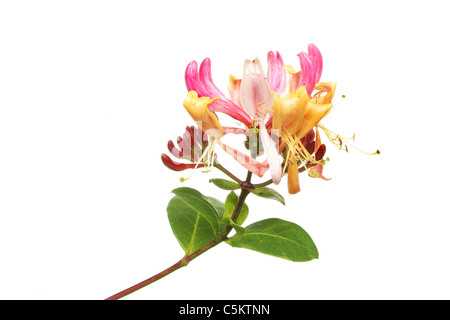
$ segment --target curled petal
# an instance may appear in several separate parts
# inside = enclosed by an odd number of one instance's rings
[[[231,127],[223,127],[223,128],[225,132],[225,134],[231,133],[234,134],[245,134],[247,131],[247,129]]]
[[[222,148],[229,154],[238,162],[245,168],[249,171],[255,174],[260,177],[262,177],[269,168],[269,164],[262,162],[264,163],[259,162],[246,154],[225,144],[221,144]]]
[[[316,84],[315,86],[315,90],[319,90],[318,91],[315,95],[317,102],[322,104],[331,103],[332,100],[334,96],[336,89],[337,83],[333,81],[329,81],[331,82],[321,82]],[[325,95],[322,94],[325,93]]]
[[[272,91],[280,95],[284,94],[283,93],[286,88],[286,71],[283,69],[284,63],[279,52],[274,52],[270,51],[267,56],[268,64],[267,79],[270,87]]]
[[[183,158],[183,152],[179,150],[179,149],[175,147],[174,143],[170,140],[168,142],[168,148],[172,155],[178,158]]]
[[[197,164],[193,163],[186,164],[173,161],[170,157],[165,154],[162,154],[161,157],[163,164],[170,169],[174,171],[182,171],[187,169],[191,169],[204,167],[204,164],[202,163]]]
[[[173,156],[180,159],[185,159],[191,161],[198,161],[201,157],[203,151],[208,143],[208,139],[207,135],[198,128],[193,126],[187,126],[185,132],[182,137],[178,137],[176,141],[179,147],[178,149],[170,139],[168,142],[168,149]]]

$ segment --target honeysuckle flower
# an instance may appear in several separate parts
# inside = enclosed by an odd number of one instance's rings
[[[211,64],[210,59],[206,58],[201,64],[199,70],[197,70],[197,63],[194,61],[188,64],[185,74],[185,80],[188,91],[196,91],[199,97],[208,97],[211,99],[217,99],[208,106],[209,111],[214,112],[221,112],[226,114],[243,123],[248,126],[251,125],[251,117],[243,110],[230,100],[217,88],[213,82],[211,74]]]
[[[205,167],[205,163],[199,162],[208,146],[208,137],[202,130],[193,126],[187,126],[182,138],[180,135],[177,139],[178,149],[173,142],[174,141],[169,140],[168,147],[169,152],[176,158],[189,161],[192,163],[181,163],[174,161],[166,154],[162,154],[161,158],[163,163],[170,169],[176,171],[182,171],[188,169],[200,168]]]
[[[200,129],[208,135],[212,137],[219,138],[224,135],[224,131],[216,115],[211,112],[208,108],[213,102],[218,100],[218,98],[214,99],[210,99],[209,97],[199,97],[197,91],[190,91],[187,95],[183,104],[185,108],[194,120],[198,125]]]
[[[322,54],[315,45],[309,44],[308,53],[302,52],[298,55],[301,71],[296,71],[291,65],[285,65],[279,53],[270,51],[267,56],[268,68],[266,75],[258,58],[245,61],[242,80],[230,75],[228,87],[230,98],[226,97],[214,84],[211,74],[211,63],[208,58],[203,60],[199,68],[194,60],[187,66],[185,74],[186,85],[189,92],[183,105],[202,130],[206,132],[210,138],[210,145],[206,159],[211,159],[215,146],[219,145],[249,171],[261,176],[269,169],[274,183],[278,185],[284,172],[288,172],[288,188],[290,193],[296,193],[300,191],[298,174],[299,166],[307,164],[312,167],[309,171],[309,176],[327,179],[322,176],[324,160],[316,157],[325,148],[321,145],[304,145],[305,137],[315,128],[320,127],[333,143],[342,145],[341,138],[324,127],[320,122],[332,109],[332,101],[336,88],[336,82],[320,82],[323,66]],[[266,160],[262,162],[256,160],[257,153],[253,158],[222,142],[221,138],[228,133],[221,125],[217,117],[216,112],[223,113],[241,122],[246,127],[239,132],[235,130],[229,131],[235,133],[247,133],[250,129],[258,132]],[[284,166],[281,165],[280,152],[284,159]],[[316,144],[320,137],[317,132]],[[288,93],[285,92],[289,81]],[[207,167],[212,165],[207,163]]]
[[[275,94],[275,102],[272,108],[274,113],[273,124],[273,128],[278,130],[282,141],[281,149],[287,148],[286,157],[286,166],[288,166],[288,191],[293,194],[300,191],[298,172],[298,162],[302,163],[308,162],[316,165],[309,171],[310,176],[315,177],[322,177],[323,167],[323,162],[312,155],[302,142],[302,139],[314,128],[319,125],[319,123],[330,111],[332,107],[331,102],[335,92],[336,86],[336,82],[319,82],[321,77],[323,65],[322,56],[319,50],[312,43],[308,48],[308,53],[303,52],[298,55],[302,71],[296,72],[290,65],[283,68],[290,74],[289,89],[289,93],[282,97]],[[321,146],[320,137],[316,130],[316,144],[314,150],[316,154]]]
[[[217,140],[224,150],[231,155],[242,165],[250,171],[261,176],[270,168],[273,181],[277,184],[281,181],[281,164],[276,143],[270,136],[266,126],[271,120],[272,114],[270,110],[273,103],[272,91],[282,93],[286,87],[286,73],[283,67],[284,63],[279,53],[269,52],[267,79],[259,59],[246,60],[244,64],[244,70],[242,79],[237,79],[231,75],[228,88],[230,95],[230,100],[214,85],[211,75],[211,64],[209,59],[204,59],[197,71],[197,64],[194,60],[187,67],[185,75],[187,88],[190,93],[187,95],[193,95],[191,92],[196,92],[198,97],[206,97],[211,100],[206,100],[204,105],[208,106],[207,111],[212,113],[206,115],[206,109],[203,114],[189,112],[195,121],[207,120],[206,127],[217,126],[210,116],[214,112],[222,112],[241,122],[248,128],[257,128],[267,160],[260,162],[230,146],[223,144],[218,136]]]
[[[279,53],[268,52],[268,71],[266,80],[262,66],[258,59],[245,61],[243,78],[238,80],[231,75],[229,89],[231,100],[226,97],[215,85],[212,80],[210,59],[204,59],[198,70],[196,61],[191,62],[188,66],[185,73],[186,86],[189,91],[195,91],[199,97],[207,97],[211,99],[208,104],[208,111],[213,112],[222,112],[241,122],[248,128],[257,128],[266,154],[268,164],[264,162],[259,162],[241,153],[234,148],[222,144],[222,147],[245,167],[257,175],[262,176],[269,165],[274,183],[278,184],[281,179],[281,166],[276,145],[270,137],[263,123],[270,121],[271,113],[265,111],[273,104],[272,91],[282,93],[286,87],[286,73],[283,67],[284,63]],[[194,120],[199,121],[203,116],[197,114],[192,116]]]
[[[271,51],[267,56],[268,66],[266,75],[258,58],[244,61],[242,80],[230,75],[228,86],[229,99],[214,85],[211,75],[211,63],[209,59],[204,59],[199,68],[194,60],[186,67],[185,78],[188,91],[183,106],[198,126],[187,126],[183,135],[176,139],[176,144],[170,140],[167,146],[172,156],[185,162],[174,161],[167,153],[161,156],[163,164],[173,171],[202,168],[205,173],[215,167],[234,181],[217,178],[209,180],[218,188],[230,191],[224,203],[188,187],[177,188],[171,191],[174,195],[166,208],[171,228],[184,252],[181,260],[154,276],[111,296],[106,300],[117,300],[156,281],[166,275],[184,266],[190,261],[224,241],[233,247],[247,248],[288,260],[302,262],[318,258],[317,247],[304,229],[292,222],[272,218],[255,222],[247,227],[242,225],[248,214],[246,198],[251,194],[285,203],[284,197],[275,190],[266,187],[272,183],[278,184],[287,172],[288,193],[294,194],[300,191],[299,173],[306,172],[310,177],[330,180],[323,176],[324,165],[330,158],[324,159],[327,147],[320,141],[319,128],[336,145],[341,149],[347,150],[345,139],[324,127],[321,121],[331,110],[336,87],[336,82],[320,82],[323,65],[321,52],[311,43],[307,53],[303,52],[298,55],[301,70],[297,71],[291,66],[285,65],[279,53]],[[218,145],[248,170],[245,180],[240,179],[218,162],[215,150]],[[242,152],[233,146],[224,143],[226,134],[246,134],[244,145],[248,152]],[[239,121],[238,127],[225,127],[218,117],[217,113],[223,113]],[[261,177],[269,170],[272,178],[260,183],[252,183],[253,173]],[[274,237],[246,237],[251,229]],[[288,241],[281,241],[274,247],[272,239],[281,235]],[[264,155],[265,161],[256,160]],[[229,236],[234,229],[235,235]],[[239,189],[239,196],[234,192]]]
[[[252,61],[246,60],[244,64],[244,72],[240,87],[240,99],[243,109],[252,117],[255,127],[259,129],[260,137],[269,165],[273,182],[276,184],[280,183],[282,173],[281,170],[281,163],[276,145],[270,136],[264,123],[268,117],[268,110],[273,104],[273,97],[271,89],[267,80],[264,75],[263,68],[258,58]],[[280,86],[277,80],[276,87]]]
[[[326,150],[326,145],[322,144],[318,129],[316,128],[315,140],[314,147],[314,158],[316,162],[316,164],[310,169],[308,173],[310,177],[319,178],[323,179],[324,180],[331,180],[329,179],[324,177],[322,173],[323,173],[323,165],[324,163],[323,158],[325,154]],[[315,131],[310,131],[313,132]]]
[[[192,90],[188,92],[184,102],[184,106],[193,119],[197,124],[199,129],[204,132],[209,139],[209,142],[204,152],[198,161],[205,163],[207,172],[214,164],[215,159],[214,154],[216,145],[220,145],[226,152],[230,154],[247,169],[259,176],[263,176],[269,166],[265,163],[261,163],[250,157],[238,150],[222,143],[220,139],[227,133],[235,133],[233,134],[246,133],[241,129],[237,128],[223,127],[218,120],[217,116],[212,112],[211,112],[209,107],[215,102],[219,100],[219,98],[199,97],[197,92]]]

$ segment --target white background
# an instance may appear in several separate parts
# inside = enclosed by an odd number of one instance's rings
[[[287,205],[249,196],[249,223],[274,216],[300,224],[314,239],[321,257],[308,263],[295,263],[222,244],[169,276],[127,297],[127,299],[449,299],[450,273],[448,187],[448,146],[449,84],[448,9],[445,1],[132,1],[104,1],[2,1],[0,5],[0,299],[104,299],[171,266],[184,255],[170,229],[165,210],[173,189],[182,185],[197,188],[208,195],[224,199],[227,193],[210,185],[208,179],[223,176],[220,172],[196,173],[183,185],[178,180],[190,174],[171,172],[159,161],[168,141],[182,134],[185,126],[194,124],[182,106],[186,91],[183,72],[190,61],[211,57],[213,78],[218,87],[225,92],[230,72],[240,78],[244,59],[259,57],[265,66],[267,51],[278,50],[286,63],[299,69],[297,54],[313,42],[321,49],[324,60],[323,81],[337,80],[336,106],[322,123],[345,136],[356,134],[356,146],[368,151],[381,150],[381,155],[369,156],[352,149],[347,154],[328,144],[329,163],[323,173],[333,179],[327,182],[301,175],[302,192],[294,196],[287,195],[286,178],[276,189],[285,195]],[[236,174],[245,177],[243,169],[230,162]]]

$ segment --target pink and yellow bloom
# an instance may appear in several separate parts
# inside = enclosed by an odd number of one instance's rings
[[[322,177],[324,145],[322,148],[317,129],[315,136],[316,140],[307,139],[318,125],[323,129],[319,122],[330,112],[336,87],[336,82],[320,82],[323,67],[322,56],[317,47],[311,44],[308,48],[308,53],[303,52],[298,54],[301,70],[296,72],[293,67],[285,65],[279,52],[269,52],[267,56],[268,69],[265,73],[259,59],[245,60],[242,79],[230,76],[228,88],[229,98],[222,93],[213,82],[211,74],[211,61],[207,58],[198,66],[195,60],[187,65],[185,79],[188,93],[184,102],[184,106],[198,126],[210,138],[209,146],[201,159],[208,168],[212,165],[211,161],[215,146],[219,145],[247,169],[261,177],[268,169],[275,184],[279,183],[283,174],[287,171],[289,192],[294,193],[300,191],[298,176],[299,166],[308,164],[312,168],[309,173],[314,177]],[[226,133],[246,133],[249,129],[257,131],[267,160],[261,162],[256,160],[257,154],[253,152],[251,156],[223,143],[221,139]],[[222,126],[216,113],[223,113],[242,123],[246,128],[227,128]]]

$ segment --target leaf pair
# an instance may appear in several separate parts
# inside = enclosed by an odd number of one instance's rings
[[[167,208],[169,222],[173,232],[184,251],[186,255],[193,253],[215,239],[218,233],[219,227],[219,216],[215,208],[206,197],[196,190],[191,188],[183,187],[172,191],[175,195],[170,201]]]
[[[236,222],[230,221],[238,201],[237,196],[232,190],[224,203],[214,198],[205,196],[194,189],[184,187],[173,190],[175,196],[171,199],[167,208],[168,216],[171,227],[186,256],[193,253],[214,240],[221,241],[222,233],[229,224],[237,231],[234,236],[225,240],[226,243],[234,247],[245,248],[292,261],[307,261],[318,258],[317,248],[307,232],[294,223],[276,218],[267,219],[253,223],[245,228],[241,226],[247,217],[249,212],[248,207],[244,204]]]

